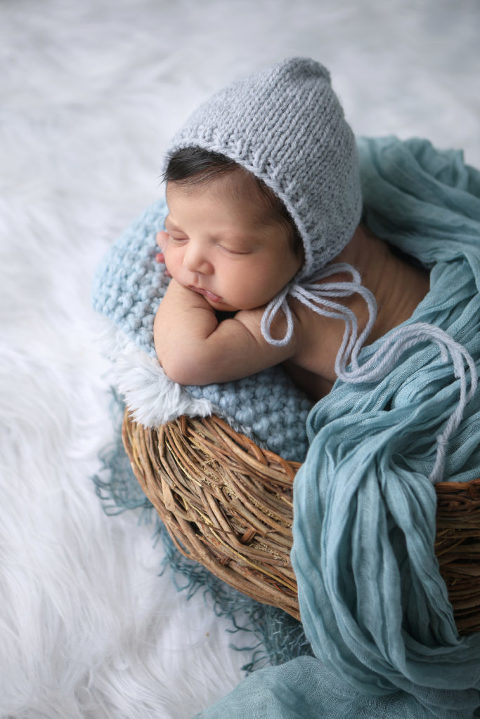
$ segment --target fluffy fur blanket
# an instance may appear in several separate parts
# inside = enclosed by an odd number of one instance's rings
[[[85,0],[3,0],[0,6],[0,29],[2,50],[0,148],[2,183],[0,198],[0,319],[0,458],[2,486],[0,520],[0,716],[21,719],[149,719],[186,719],[239,684],[245,657],[230,648],[229,624],[217,618],[202,596],[178,593],[168,574],[158,577],[162,551],[152,545],[152,528],[139,523],[136,512],[105,516],[90,479],[100,468],[99,451],[114,438],[109,408],[109,368],[96,344],[97,320],[89,304],[93,273],[108,245],[142,209],[157,199],[160,162],[169,137],[194,105],[234,76],[287,55],[308,54],[327,64],[356,133],[428,137],[439,147],[464,147],[468,163],[480,166],[477,85],[480,63],[477,45],[480,9],[474,0],[457,5],[445,0],[428,0],[415,6],[392,0],[386,9],[382,1],[286,0],[206,0],[201,3],[190,0]]]

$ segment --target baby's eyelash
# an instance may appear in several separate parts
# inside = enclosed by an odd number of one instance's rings
[[[184,237],[175,237],[170,233],[167,231],[168,238],[175,243],[181,243],[187,241],[188,238]]]
[[[236,250],[231,249],[222,245],[218,246],[230,254],[237,255],[243,255],[250,254],[249,250],[242,251]]]

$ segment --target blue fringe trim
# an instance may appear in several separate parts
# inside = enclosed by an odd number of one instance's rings
[[[245,631],[252,633],[252,645],[247,647],[230,646],[238,651],[251,651],[251,660],[242,667],[247,674],[268,665],[277,665],[302,655],[314,656],[305,635],[301,623],[280,609],[262,604],[237,591],[215,576],[200,564],[186,558],[178,551],[150,502],[145,496],[136,480],[123,447],[121,434],[124,406],[116,391],[112,389],[111,415],[114,428],[114,441],[100,452],[101,472],[91,478],[105,513],[111,516],[131,509],[139,512],[138,524],[153,524],[153,544],[162,543],[164,554],[160,575],[169,570],[177,591],[186,592],[188,599],[200,591],[217,616],[226,617],[231,621],[232,627],[229,632]]]

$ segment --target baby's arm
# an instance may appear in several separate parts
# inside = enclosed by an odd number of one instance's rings
[[[154,339],[157,356],[165,372],[172,380],[185,385],[202,385],[239,379],[284,361],[294,354],[295,338],[285,347],[278,347],[268,344],[261,335],[260,323],[264,308],[238,312],[233,318],[218,322],[214,310],[202,296],[182,286],[172,279],[155,317],[154,328]]]

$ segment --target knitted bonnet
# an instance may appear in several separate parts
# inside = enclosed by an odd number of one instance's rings
[[[341,106],[331,86],[329,72],[323,65],[311,59],[293,57],[231,84],[215,94],[192,114],[184,126],[173,138],[166,157],[165,167],[170,156],[179,149],[194,146],[225,155],[265,182],[283,202],[296,225],[303,241],[305,262],[296,279],[310,277],[338,254],[350,240],[360,220],[362,202],[357,153],[354,135],[345,120]]]

